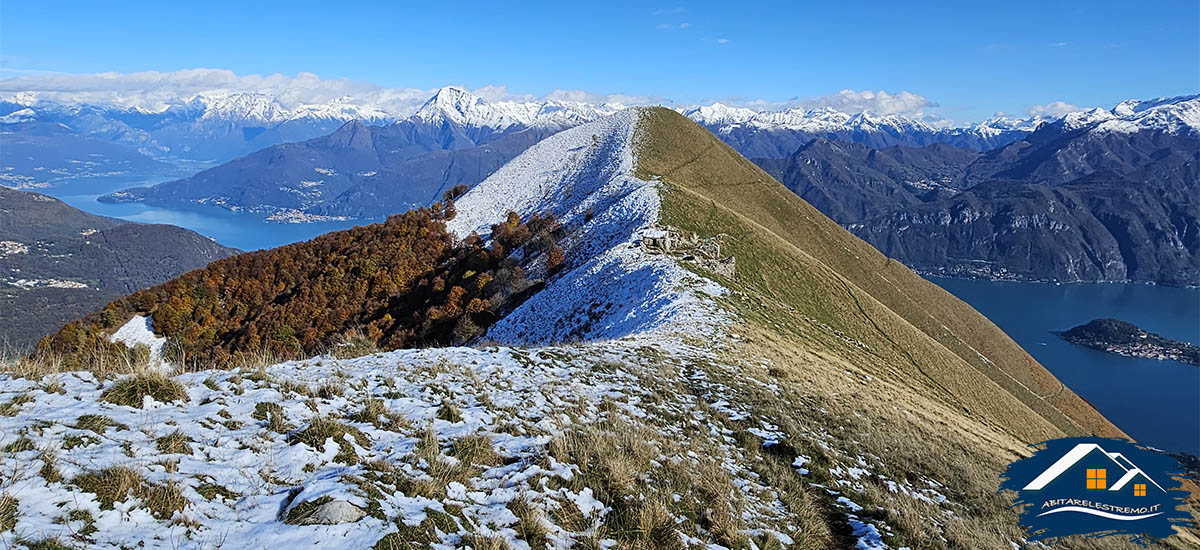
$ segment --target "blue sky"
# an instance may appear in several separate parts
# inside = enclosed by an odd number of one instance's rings
[[[781,101],[827,95],[844,89],[916,93],[937,104],[936,112],[949,119],[976,120],[998,111],[1024,115],[1031,106],[1060,101],[1081,106],[1111,106],[1122,99],[1200,93],[1200,2],[1162,2],[1134,11],[1128,2],[862,2],[666,3],[614,2],[584,6],[573,3],[395,3],[390,5],[314,2],[143,2],[0,2],[0,76],[26,75],[38,70],[71,73],[166,71],[202,67],[229,69],[240,75],[312,72],[323,79],[347,78],[389,87],[431,88],[447,84],[507,86],[510,91],[541,95],[557,88],[660,97],[686,103],[717,99]]]

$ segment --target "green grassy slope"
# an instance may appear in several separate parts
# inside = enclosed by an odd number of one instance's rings
[[[784,464],[803,456],[818,487],[834,486],[864,507],[863,515],[888,527],[883,540],[892,547],[1006,549],[1025,537],[1009,499],[997,493],[1000,475],[1012,460],[1032,453],[1028,446],[1048,439],[1087,434],[1124,438],[1125,434],[1065,386],[982,314],[850,234],[694,122],[666,108],[645,109],[638,136],[637,178],[662,181],[660,223],[703,236],[727,235],[721,254],[736,257],[736,275],[731,278],[703,272],[732,291],[720,300],[742,320],[735,329],[742,343],[720,360],[739,366],[735,370],[707,369],[709,378],[731,389],[730,401],[750,405],[754,421],[778,426],[785,442],[773,448],[772,456]],[[1072,537],[1058,541],[1063,547],[1097,549],[1133,547],[1127,540]],[[907,496],[893,484],[934,487],[950,500],[937,504]],[[841,544],[852,545],[853,538],[839,526],[839,505],[828,504],[825,526]],[[1195,536],[1183,531],[1156,547],[1191,548],[1200,543]],[[860,464],[868,474],[846,474]]]
[[[731,236],[727,251],[738,259],[738,275],[732,286],[764,297],[764,306],[746,316],[770,324],[810,318],[847,336],[865,344],[865,348],[825,341],[817,349],[835,349],[844,359],[882,377],[904,380],[919,392],[1029,443],[1060,436],[1084,434],[1121,435],[1120,431],[1054,377],[990,321],[963,302],[886,257],[827,218],[704,129],[674,111],[658,108],[647,110],[643,124],[637,175],[665,181],[663,223],[705,235],[725,233]],[[802,330],[811,342],[842,338],[834,332]]]

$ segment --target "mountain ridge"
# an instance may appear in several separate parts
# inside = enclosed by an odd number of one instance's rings
[[[481,253],[525,260],[521,269],[544,283],[468,347],[377,350],[369,332],[320,356],[234,371],[197,365],[186,373],[132,375],[96,384],[90,374],[61,373],[66,397],[14,380],[29,401],[14,405],[13,425],[33,425],[33,414],[79,396],[75,411],[102,414],[123,425],[149,412],[175,422],[177,444],[139,430],[101,429],[94,444],[64,450],[59,461],[71,483],[55,485],[33,468],[26,483],[49,503],[91,498],[100,469],[75,465],[77,456],[180,456],[217,449],[213,442],[248,436],[258,444],[237,450],[250,466],[181,459],[171,472],[127,460],[141,492],[177,486],[180,498],[165,505],[140,505],[120,494],[111,498],[157,527],[169,530],[171,517],[195,517],[197,537],[220,531],[231,544],[286,539],[299,546],[430,544],[534,546],[560,541],[600,548],[758,548],[903,547],[1009,549],[1026,539],[1008,498],[996,492],[996,477],[1035,442],[1067,435],[1124,435],[979,313],[846,231],[696,123],[669,109],[635,108],[540,140],[465,194],[442,203],[446,230]],[[394,258],[388,241],[355,240],[370,229],[359,228],[317,239],[344,243],[339,254],[314,254],[303,270],[368,278],[389,304],[405,303],[410,292],[367,258]],[[279,269],[264,301],[283,306],[291,296],[323,288]],[[519,240],[521,220],[557,221],[555,243]],[[282,315],[261,320],[262,341],[298,337]],[[475,309],[446,278],[444,313]],[[16,527],[56,529],[28,512],[22,496]],[[115,543],[135,536],[122,522],[94,535]],[[58,434],[30,429],[28,457]],[[165,309],[140,330],[177,330]],[[144,309],[105,319],[105,333],[134,321]],[[733,270],[711,271],[709,257],[736,259]],[[168,547],[170,535],[142,536],[148,547]],[[106,525],[121,511],[100,507],[95,520]],[[461,264],[465,290],[481,272]],[[1095,541],[1070,539],[1063,546],[1089,549]],[[287,245],[287,251],[318,250],[314,242]],[[129,386],[156,388],[126,397]],[[177,285],[179,295],[205,295]]]
[[[948,145],[871,149],[864,146],[813,140],[787,159],[756,159],[757,163],[823,211],[879,249],[922,272],[943,275],[1042,281],[1146,281],[1178,286],[1200,285],[1200,194],[1200,132],[1173,132],[1170,127],[1125,131],[1131,120],[1102,117],[1083,125],[1071,125],[1067,119],[1043,125],[1028,136],[1003,147],[981,153],[952,149]],[[1156,104],[1134,115],[1162,119],[1153,109],[1167,107],[1189,112],[1200,106],[1200,99],[1190,97],[1181,102]],[[1113,121],[1120,122],[1120,131],[1112,129]]]

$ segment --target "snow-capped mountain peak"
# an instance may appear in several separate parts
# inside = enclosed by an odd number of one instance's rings
[[[1064,130],[1069,131],[1116,118],[1112,111],[1099,107],[1090,110],[1068,113],[1062,117],[1062,122]]]
[[[374,105],[362,103],[349,96],[344,96],[325,104],[301,104],[290,112],[290,120],[309,119],[333,120],[342,121],[357,120],[370,122],[391,120],[396,117]]]
[[[847,124],[857,130],[862,131],[876,132],[885,131],[893,133],[906,132],[933,132],[937,131],[920,121],[895,114],[880,115],[867,111],[862,111],[851,116]]]
[[[237,119],[270,122],[286,118],[285,109],[275,99],[263,94],[245,93],[233,94],[206,94],[199,97],[206,107],[201,118]]]
[[[462,88],[454,86],[448,86],[440,89],[409,118],[429,123],[438,123],[444,121],[467,127],[486,127],[498,130],[503,130],[515,125],[524,123],[527,115],[523,106],[506,102],[489,103]]]
[[[1127,100],[1120,103],[1111,110],[1100,108],[1066,114],[1060,121],[1063,131],[1071,131],[1089,127],[1090,131],[1127,133],[1143,130],[1162,131],[1173,134],[1200,134],[1200,95],[1195,95],[1147,100]]]
[[[11,124],[30,121],[36,119],[36,114],[31,108],[24,108],[0,117],[0,124]]]
[[[988,129],[998,131],[1027,131],[1031,132],[1043,123],[1052,121],[1054,119],[1041,116],[1034,116],[1022,118],[1014,118],[1006,116],[998,116],[973,125],[972,128],[981,129]]]
[[[711,105],[694,107],[683,112],[684,116],[702,124],[721,124],[742,123],[751,120],[758,114],[754,111],[747,108],[730,106],[717,102]]]
[[[567,127],[590,122],[618,111],[620,106],[564,101],[486,101],[462,88],[450,86],[439,89],[410,119],[430,123],[449,122],[469,128],[488,128],[502,131],[517,126],[530,126],[546,125]]]
[[[464,89],[454,86],[448,86],[440,89],[418,109],[413,118],[429,121],[444,118],[460,123],[464,123],[470,119],[472,113],[484,107],[483,100]]]

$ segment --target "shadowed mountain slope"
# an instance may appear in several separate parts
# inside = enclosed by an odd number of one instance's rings
[[[48,196],[0,187],[0,336],[15,345],[28,345],[67,321],[128,293],[169,279],[236,252],[194,232],[170,225],[142,224],[88,214]]]

